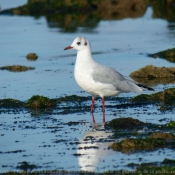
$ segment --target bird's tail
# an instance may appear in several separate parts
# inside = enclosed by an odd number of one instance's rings
[[[147,90],[154,91],[154,89],[150,87],[148,87],[142,84],[135,84],[140,87],[144,90]]]

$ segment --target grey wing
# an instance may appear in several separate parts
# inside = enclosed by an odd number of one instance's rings
[[[115,70],[111,68],[99,65],[93,70],[92,76],[95,82],[101,82],[99,83],[109,84],[113,85],[116,89],[117,90],[123,92],[141,92],[142,90],[143,89],[138,86],[137,86],[135,82],[125,77],[121,74]]]

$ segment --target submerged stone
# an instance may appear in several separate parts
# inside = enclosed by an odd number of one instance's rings
[[[28,67],[19,65],[13,65],[11,66],[6,66],[0,67],[0,70],[7,70],[11,72],[22,72],[30,70],[34,70],[36,68],[32,67]]]

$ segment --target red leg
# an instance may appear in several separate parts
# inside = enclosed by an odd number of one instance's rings
[[[103,110],[103,123],[104,125],[106,121],[105,118],[105,112]]]
[[[94,107],[95,97],[92,97],[91,112],[92,114],[94,111]]]
[[[102,111],[105,112],[105,100],[103,96],[102,101]]]
[[[93,113],[91,113],[92,115],[92,123],[95,124],[96,122],[95,123],[95,118]]]

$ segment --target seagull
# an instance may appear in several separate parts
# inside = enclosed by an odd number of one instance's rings
[[[92,96],[91,113],[95,112],[94,111],[94,107],[95,97],[101,97],[102,99],[102,110],[104,113],[105,109],[105,97],[114,96],[115,96],[123,92],[127,93],[130,92],[140,93],[144,90],[155,90],[153,89],[144,85],[140,84],[139,84],[132,80],[124,76],[113,68],[107,67],[98,63],[92,58],[90,42],[89,43],[88,39],[82,36],[78,36],[80,37],[75,38],[72,44],[64,49],[64,50],[73,49],[77,50],[77,54],[75,66],[74,71],[74,76],[77,83],[83,90],[91,94]]]

